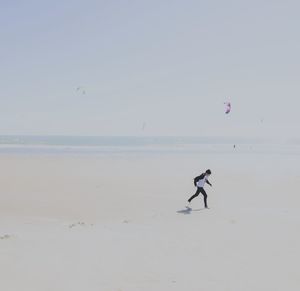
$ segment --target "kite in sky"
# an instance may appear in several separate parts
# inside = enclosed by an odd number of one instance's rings
[[[146,122],[143,122],[142,129],[143,130],[144,130],[146,126]]]
[[[83,95],[87,94],[86,93],[86,91],[84,87],[79,86],[79,87],[76,88],[76,90],[77,92],[82,94]]]
[[[231,109],[231,103],[229,102],[224,102],[225,108],[225,113],[228,114],[230,113]]]

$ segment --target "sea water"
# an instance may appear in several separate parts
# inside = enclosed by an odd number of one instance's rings
[[[262,139],[226,137],[174,137],[158,136],[154,137],[128,136],[48,136],[2,135],[0,138],[0,154],[6,154],[10,153],[19,154],[50,154],[54,153],[59,154],[71,153],[94,154],[123,153],[162,153],[166,154],[171,153],[205,153],[209,154],[226,153],[255,153],[300,154],[300,144],[286,141],[271,141],[266,139]]]

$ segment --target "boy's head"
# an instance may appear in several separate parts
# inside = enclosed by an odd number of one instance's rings
[[[209,169],[207,169],[205,173],[206,173],[207,176],[211,175],[211,170]]]

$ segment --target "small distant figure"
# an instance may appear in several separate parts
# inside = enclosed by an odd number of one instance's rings
[[[206,172],[201,174],[201,175],[194,178],[194,184],[197,189],[196,193],[188,199],[189,205],[191,202],[191,201],[201,193],[204,197],[204,202],[205,208],[208,208],[207,201],[207,195],[204,189],[205,182],[211,186],[213,185],[208,181],[208,178],[211,174],[211,170],[207,168]]]
[[[234,150],[236,147],[235,143],[233,146]]]

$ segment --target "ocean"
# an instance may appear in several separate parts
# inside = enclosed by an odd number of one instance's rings
[[[299,153],[300,144],[287,141],[275,141],[259,138],[221,137],[179,137],[172,136],[168,137],[164,136],[145,137],[127,136],[41,136],[35,135],[0,135],[0,154],[16,153],[23,154],[50,154],[54,153],[59,154],[75,153],[90,154],[127,153],[207,153],[243,153],[247,152],[264,153]]]

